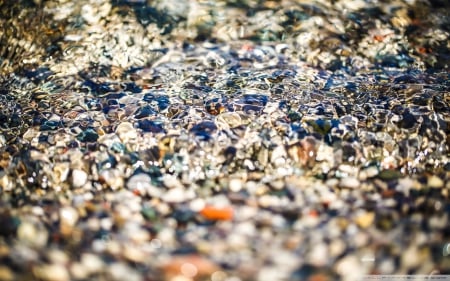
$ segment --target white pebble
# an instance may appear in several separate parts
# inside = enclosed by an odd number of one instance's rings
[[[234,192],[238,192],[242,189],[243,183],[242,185],[242,181],[243,180],[239,179],[233,178],[235,179],[231,179],[229,183],[229,189]]]
[[[78,220],[79,216],[77,211],[73,208],[68,206],[60,209],[60,219],[61,223],[63,223],[69,226],[74,226]]]
[[[340,180],[340,186],[346,188],[355,189],[359,187],[360,185],[360,184],[359,180],[353,177],[347,177]]]
[[[86,184],[88,177],[87,173],[85,171],[78,169],[74,169],[72,172],[72,184],[74,188],[79,188]]]

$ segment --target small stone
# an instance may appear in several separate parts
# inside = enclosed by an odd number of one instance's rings
[[[361,180],[365,180],[369,178],[372,178],[378,175],[379,171],[379,169],[375,166],[371,166],[363,170],[359,173],[359,179]]]
[[[0,172],[0,189],[1,187],[3,191],[11,191],[13,188],[13,182],[7,174],[3,172]]]
[[[100,174],[101,180],[102,178],[111,189],[116,190],[123,187],[124,185],[124,180],[123,176],[119,170],[115,169],[109,169],[101,172]]]
[[[75,170],[72,170],[72,186],[75,188],[79,188],[85,185],[87,181],[88,177],[88,175],[85,171],[77,169],[73,169]]]
[[[238,192],[242,189],[243,185],[242,180],[237,178],[231,178],[229,184],[229,189],[234,192]]]
[[[33,273],[35,277],[41,280],[50,281],[66,281],[70,280],[70,276],[65,266],[58,264],[52,264],[50,265],[45,265],[37,266],[33,267]]]
[[[421,262],[420,256],[421,256],[417,247],[415,246],[410,246],[403,252],[401,258],[401,262],[402,268],[406,270],[414,268],[417,268]]]
[[[325,265],[328,259],[328,254],[329,256],[327,244],[323,243],[319,243],[314,245],[308,256],[308,261],[312,264],[317,266],[321,266]]]
[[[186,197],[186,192],[184,188],[182,187],[177,187],[169,190],[161,197],[163,201],[170,203],[180,203],[185,201],[189,198]]]
[[[127,122],[122,122],[116,129],[116,133],[122,142],[122,143],[126,144],[130,142],[130,141],[134,141],[137,139],[138,135],[137,131],[136,130],[131,123]]]
[[[70,272],[73,277],[77,280],[82,279],[87,279],[88,277],[88,272],[87,272],[82,264],[77,262],[75,262],[71,264],[70,268]]]
[[[108,266],[108,272],[111,278],[110,280],[119,281],[125,280],[132,281],[139,281],[143,280],[143,277],[136,271],[134,269],[123,263],[114,263]]]
[[[27,221],[23,221],[19,227],[17,231],[17,235],[20,241],[25,244],[28,245],[36,247],[42,247],[46,245],[48,240],[48,233],[44,226]]]
[[[344,188],[355,189],[359,187],[360,185],[360,183],[358,179],[353,177],[347,177],[340,180],[340,186]]]
[[[282,165],[285,163],[285,159],[287,155],[284,146],[279,145],[272,151],[270,159],[270,162],[273,164],[277,167],[281,166]]]
[[[432,188],[442,188],[444,185],[444,181],[437,176],[435,175],[428,177],[428,186]]]
[[[61,223],[66,224],[70,226],[74,226],[77,222],[79,217],[77,210],[71,207],[67,206],[60,209],[60,217]]]
[[[64,265],[68,263],[69,261],[69,256],[64,252],[60,250],[55,249],[51,249],[47,254],[48,257],[50,261],[54,264],[59,264]]]
[[[82,131],[79,135],[78,133],[77,139],[82,142],[95,142],[98,140],[99,136],[97,132],[95,130],[91,129],[87,129],[86,131]]]
[[[205,207],[206,203],[204,199],[200,198],[196,198],[190,202],[189,206],[191,210],[191,211],[195,212],[199,212]]]
[[[223,207],[205,206],[200,212],[200,214],[204,217],[209,220],[230,220],[233,218],[234,212],[232,208],[233,207]]]
[[[53,169],[53,177],[56,183],[61,183],[66,181],[68,177],[70,170],[70,164],[68,163],[58,163]]]
[[[366,212],[362,214],[357,216],[355,220],[356,224],[363,229],[368,227],[372,225],[374,221],[375,217],[375,213],[373,212]]]
[[[181,275],[182,276],[186,274],[188,275],[192,275],[191,278],[195,276],[195,281],[196,280],[203,280],[203,278],[208,277],[208,278],[215,272],[219,269],[217,265],[211,261],[200,256],[194,255],[187,255],[189,256],[177,257],[172,259],[166,263],[162,265],[162,269],[166,278],[166,280],[170,280],[174,277]],[[193,273],[195,270],[195,275]]]
[[[160,197],[161,195],[161,191],[151,183],[151,178],[148,174],[140,173],[135,175],[134,175],[128,180],[126,185],[129,190],[138,192],[141,194],[148,194],[153,197]]]
[[[104,263],[100,257],[94,254],[90,253],[83,253],[80,260],[81,264],[83,268],[87,273],[88,275],[97,273],[102,271],[104,267]]]
[[[133,245],[126,245],[123,250],[122,253],[124,258],[125,258],[129,261],[136,263],[143,263],[147,259],[147,255],[140,249],[137,247]]]
[[[378,174],[378,177],[383,180],[389,181],[390,180],[394,180],[399,178],[402,176],[401,172],[400,172],[396,170],[387,169],[382,171]]]
[[[1,265],[0,266],[0,280],[5,281],[10,281],[14,280],[14,274],[8,267]]]
[[[365,270],[360,261],[356,256],[352,255],[347,255],[336,263],[336,270],[341,276],[345,276],[346,280],[361,280],[364,275],[365,274],[366,274]]]
[[[181,185],[180,181],[174,176],[170,175],[165,175],[163,179],[163,181],[164,185],[168,188],[171,188],[180,187]]]

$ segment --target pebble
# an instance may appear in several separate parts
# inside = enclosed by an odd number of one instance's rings
[[[401,267],[407,270],[410,269],[417,268],[422,261],[421,258],[421,254],[416,246],[411,246],[402,252],[401,259]]]
[[[153,189],[154,189],[154,187],[151,183],[151,177],[148,175],[143,173],[139,173],[139,174],[134,175],[127,180],[126,187],[129,189],[133,191],[138,191],[143,194],[148,193],[151,189],[153,192],[151,193],[155,193]]]
[[[361,263],[357,256],[351,255],[353,256],[347,256],[341,259],[336,263],[335,267],[337,272],[346,280],[360,280],[367,273]]]
[[[105,269],[105,265],[103,261],[98,255],[90,253],[83,253],[81,256],[80,261],[79,268],[83,268],[81,269],[86,272],[87,275],[95,274],[100,272]]]
[[[209,260],[197,255],[188,255],[180,257],[176,257],[167,262],[162,265],[162,269],[164,273],[166,280],[170,280],[175,277],[181,275],[190,278],[195,277],[196,280],[200,280],[203,278],[209,278],[215,272],[219,270],[219,268],[216,264]]]
[[[64,252],[60,250],[55,249],[51,249],[47,254],[48,258],[51,263],[56,264],[66,265],[70,260],[68,255]]]
[[[123,280],[136,281],[140,281],[144,280],[142,276],[134,269],[123,263],[116,262],[109,265],[107,270],[111,279],[109,280],[119,281]]]
[[[6,266],[0,265],[0,280],[7,281],[13,281],[14,279],[14,273]]]
[[[330,243],[329,248],[329,253],[331,256],[331,257],[335,258],[339,256],[345,251],[346,247],[346,246],[345,242],[341,239],[335,239]]]
[[[84,186],[87,182],[88,178],[88,174],[85,171],[77,169],[73,169],[75,170],[72,170],[72,186],[75,188],[80,188]],[[63,181],[62,179],[61,181]]]
[[[71,207],[67,206],[60,209],[60,220],[62,224],[65,224],[72,227],[73,226],[77,223],[79,216],[77,210]]]
[[[373,224],[375,217],[375,213],[371,212],[364,212],[366,213],[358,214],[356,217],[355,221],[358,226],[364,229],[367,228]]]
[[[100,178],[104,180],[107,185],[113,190],[117,190],[124,187],[124,178],[122,174],[119,170],[115,169],[110,169],[100,172]]]
[[[442,188],[444,185],[444,181],[437,176],[433,175],[428,178],[428,186],[432,188]]]
[[[340,180],[340,186],[344,188],[355,189],[359,188],[361,184],[359,180],[357,178],[351,177],[347,177]]]
[[[326,265],[328,258],[329,253],[327,245],[323,243],[319,243],[319,244],[312,245],[312,248],[307,257],[308,262],[316,266],[322,266]]]
[[[138,134],[136,130],[131,123],[127,122],[123,122],[119,124],[116,129],[116,133],[122,142],[122,143],[127,144],[136,140],[138,136]]]
[[[201,215],[205,218],[209,220],[232,220],[234,215],[234,211],[232,207],[223,207],[205,206],[200,212]]]
[[[169,190],[161,196],[161,199],[166,202],[171,203],[180,203],[188,200],[190,198],[188,198],[186,190],[182,187],[176,187]]]
[[[33,270],[33,275],[37,278],[41,280],[50,281],[66,281],[70,280],[70,276],[65,266],[57,264],[48,264],[46,265],[34,266],[32,272]]]
[[[229,189],[233,192],[239,192],[243,187],[243,183],[241,179],[235,178],[231,178],[229,182]]]
[[[73,262],[75,263],[72,263],[69,270],[71,275],[75,280],[86,279],[88,278],[88,273],[85,269],[83,265],[77,262]]]
[[[47,243],[49,235],[47,230],[39,223],[34,223],[30,221],[22,221],[17,231],[17,236],[20,241],[26,245],[39,248],[45,246]]]
[[[200,212],[206,205],[206,203],[204,199],[200,198],[195,198],[197,199],[193,199],[189,204],[190,208],[193,212]]]

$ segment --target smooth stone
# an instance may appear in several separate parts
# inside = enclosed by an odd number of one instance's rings
[[[110,265],[109,264],[108,271],[109,275],[111,278],[111,280],[118,281],[126,280],[129,281],[142,281],[143,277],[136,271],[134,269],[123,263],[114,263]]]
[[[100,175],[111,189],[116,190],[123,187],[124,185],[124,179],[122,174],[119,170],[113,169],[109,169],[101,172]]]
[[[54,264],[59,264],[64,265],[68,263],[69,261],[70,260],[68,254],[60,250],[55,249],[51,249],[47,254],[48,257],[50,261]]]
[[[79,188],[83,186],[87,183],[88,178],[88,174],[85,171],[77,169],[73,169],[75,170],[72,170],[72,186],[75,188]]]
[[[341,239],[336,239],[332,241],[329,246],[329,252],[332,258],[333,257],[337,257],[342,254],[345,250],[346,249],[346,245],[344,241]]]
[[[77,223],[79,216],[77,210],[71,207],[67,206],[60,209],[60,219],[61,223],[66,224],[69,226],[73,226]]]
[[[364,275],[365,274],[366,274],[365,270],[361,263],[360,259],[359,259],[354,255],[348,255],[338,261],[335,266],[336,270],[341,276],[345,276],[346,280],[361,280]]]
[[[277,168],[285,163],[285,159],[287,156],[286,150],[285,150],[284,146],[279,145],[272,151],[270,159],[270,162],[276,166]]]
[[[169,188],[181,187],[181,183],[180,182],[175,176],[169,175],[165,175],[163,178],[163,182],[166,187]]]
[[[241,179],[235,178],[231,178],[229,182],[229,189],[233,192],[238,192],[242,189],[243,185],[243,183]]]
[[[365,212],[365,213],[358,215],[355,220],[356,224],[363,229],[368,227],[372,225],[374,221],[375,217],[375,213],[373,212]]]
[[[69,269],[71,274],[74,279],[79,280],[87,279],[88,277],[88,272],[87,272],[82,264],[78,262],[75,262],[71,264],[70,269]]]
[[[50,281],[66,281],[70,280],[70,276],[68,271],[65,266],[58,264],[53,264],[49,265],[45,265],[37,266],[33,267],[33,272],[34,276],[41,280]]]
[[[312,249],[309,253],[307,257],[308,261],[312,264],[318,266],[322,266],[326,264],[328,259],[329,254],[327,245],[324,243],[318,243],[320,244],[315,244]]]
[[[360,181],[357,179],[353,177],[347,177],[340,180],[340,186],[344,188],[356,189],[357,188],[360,186]]]
[[[138,138],[138,134],[136,129],[132,126],[134,125],[128,122],[124,122],[119,125],[118,125],[116,129],[116,133],[122,142],[122,143],[127,144],[128,142],[136,140]]]
[[[407,270],[410,269],[417,268],[420,264],[422,262],[421,258],[421,254],[416,246],[410,246],[402,253],[401,258],[401,264],[402,268]]]
[[[196,212],[201,212],[199,211],[203,210],[206,205],[206,203],[204,199],[200,198],[196,198],[189,203],[189,208],[190,206],[191,211]]]
[[[3,265],[0,265],[0,280],[5,281],[11,281],[15,280],[13,271],[7,267]]]
[[[12,190],[14,186],[13,182],[8,175],[5,174],[7,173],[0,172],[0,187],[1,187],[3,191],[10,191]]]
[[[80,260],[81,264],[86,272],[89,274],[94,274],[102,271],[105,265],[102,259],[98,256],[94,254],[90,253],[83,253]]]
[[[147,256],[144,251],[143,251],[139,248],[133,245],[126,245],[122,251],[123,257],[129,261],[136,263],[144,263],[147,258]]]
[[[151,183],[151,178],[149,175],[142,173],[134,175],[130,178],[129,178],[126,184],[127,188],[132,191],[137,191],[142,194],[147,194],[153,197],[159,198],[162,194],[162,193],[161,189],[155,186]]]
[[[437,176],[434,175],[428,178],[428,186],[432,188],[442,188],[444,185],[444,181]]]
[[[17,236],[20,241],[25,244],[35,247],[44,247],[47,243],[49,234],[43,225],[37,225],[31,222],[27,221],[23,221],[20,225],[17,231]]]
[[[378,175],[379,171],[377,167],[376,166],[372,166],[360,171],[359,175],[359,179],[363,181],[369,178],[372,178]]]
[[[170,203],[179,203],[183,202],[187,200],[186,192],[184,188],[182,187],[177,187],[169,190],[164,194],[161,197],[163,201]]]

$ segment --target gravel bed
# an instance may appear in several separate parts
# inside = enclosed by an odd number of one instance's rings
[[[446,0],[363,1],[225,0],[211,1],[79,0],[0,0],[0,229],[0,280],[64,281],[68,280],[193,281],[361,280],[368,275],[407,275],[450,274],[450,5]]]

